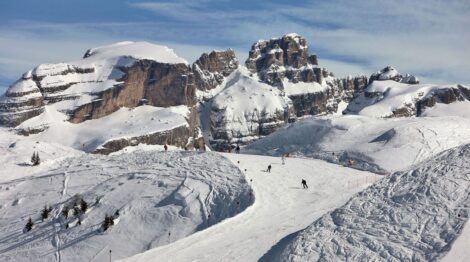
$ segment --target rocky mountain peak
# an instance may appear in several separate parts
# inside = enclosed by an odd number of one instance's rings
[[[206,91],[214,88],[222,83],[225,77],[226,77],[239,67],[239,63],[233,50],[232,49],[228,49],[223,51],[213,51],[208,54],[204,52],[201,56],[192,66],[194,77],[195,83],[197,88],[202,91]]]
[[[249,56],[245,63],[246,67],[253,73],[257,73],[262,81],[274,86],[283,87],[284,78],[294,82],[321,82],[322,76],[321,70],[318,66],[317,58],[315,54],[309,55],[307,42],[305,38],[292,32],[279,38],[273,38],[269,40],[260,40],[253,44],[249,52]]]
[[[403,75],[399,73],[397,69],[392,66],[389,65],[384,68],[371,75],[369,81],[371,83],[377,80],[381,81],[386,80],[391,80],[402,83],[413,84],[419,84],[419,79],[415,76],[409,74]]]

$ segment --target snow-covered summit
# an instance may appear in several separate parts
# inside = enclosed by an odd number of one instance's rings
[[[171,64],[182,63],[189,64],[186,60],[176,55],[173,49],[168,48],[170,47],[153,44],[146,42],[136,42],[126,41],[124,42],[120,42],[113,44],[90,49],[85,53],[84,57],[87,61],[94,60],[101,60],[114,57],[125,56],[129,56],[138,59],[147,59],[156,61],[162,63],[167,63]]]
[[[417,84],[419,83],[419,79],[415,76],[409,74],[403,75],[399,73],[397,69],[392,66],[389,65],[382,69],[371,75],[370,79],[370,83],[376,80],[382,81],[387,80],[391,80],[402,83],[413,84]]]

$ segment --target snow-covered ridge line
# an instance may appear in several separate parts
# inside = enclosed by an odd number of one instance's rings
[[[322,217],[306,229],[300,232],[285,248],[277,261],[315,261],[319,260],[338,261],[350,260],[403,261],[419,260],[424,261],[433,261],[443,257],[450,249],[452,244],[460,233],[470,214],[470,178],[468,172],[470,168],[470,143],[462,146],[448,150],[413,167],[407,171],[395,173],[358,194],[342,207]]]

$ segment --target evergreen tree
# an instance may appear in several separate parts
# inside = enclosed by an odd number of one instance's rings
[[[25,232],[27,232],[31,231],[32,227],[33,227],[34,223],[33,223],[31,218],[29,218],[25,226]]]
[[[77,217],[81,215],[81,211],[80,207],[76,206],[73,208],[73,214],[76,218]]]
[[[37,152],[34,152],[31,158],[31,162],[33,166],[39,165],[40,164],[40,160],[39,155]]]
[[[102,227],[103,231],[107,231],[109,228],[110,227],[114,225],[114,221],[113,218],[107,215],[105,215],[105,218],[102,224]]]
[[[45,205],[41,213],[41,217],[43,221],[44,220],[47,219],[52,209],[47,207],[47,205]]]
[[[36,155],[34,151],[31,157],[31,162],[33,166],[36,162]]]
[[[86,212],[88,208],[88,204],[82,199],[81,198],[80,204],[80,208],[82,213],[85,213]]]
[[[102,227],[103,231],[107,231],[107,229],[108,229],[110,225],[109,224],[109,220],[108,215],[105,215],[104,221],[102,223]]]
[[[63,215],[65,219],[67,219],[69,214],[69,207],[64,207],[62,211],[62,215]]]
[[[39,165],[40,163],[40,158],[38,153],[36,151],[36,161],[35,165]]]

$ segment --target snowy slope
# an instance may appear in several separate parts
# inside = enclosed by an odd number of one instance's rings
[[[443,85],[421,84],[410,84],[402,83],[391,80],[386,80],[382,81],[375,81],[370,84],[363,93],[359,94],[348,106],[345,112],[350,113],[373,117],[391,117],[397,114],[397,110],[405,109],[410,112],[405,113],[403,116],[412,115],[416,114],[415,104],[421,99],[428,97],[443,90],[450,89],[458,89],[460,85]],[[452,104],[448,105],[436,104],[441,107],[452,106]]]
[[[45,112],[20,124],[17,128],[25,130],[46,129],[46,130],[38,134],[27,136],[24,140],[33,140],[59,144],[87,152],[92,152],[107,141],[122,138],[128,138],[145,135],[188,125],[185,118],[188,114],[188,108],[185,106],[162,108],[150,106],[142,106],[131,109],[129,108],[122,108],[110,115],[76,124],[68,122],[66,115],[57,111],[52,107],[46,106]]]
[[[250,187],[240,171],[229,161],[216,153],[202,153],[181,151],[161,152],[139,152],[109,156],[89,155],[61,160],[35,175],[0,183],[0,261],[107,261],[110,248],[114,259],[126,257],[157,246],[165,245],[214,224],[243,210],[254,201],[250,196]],[[77,220],[71,211],[67,220],[60,214],[65,206],[72,205],[78,193],[89,205],[89,210],[81,216],[82,225],[77,225]],[[115,224],[109,231],[101,232],[100,226],[106,214],[114,215],[117,209],[120,215],[115,219]],[[40,211],[46,203],[52,207],[51,217],[42,223],[39,217]],[[35,223],[34,229],[27,233],[21,232],[29,216]],[[64,228],[68,221],[70,228]]]
[[[289,153],[299,156],[318,158],[345,165],[349,159],[354,160],[354,168],[369,170],[380,173],[385,170],[389,172],[404,169],[444,150],[470,142],[470,122],[468,118],[446,116],[390,119],[380,119],[361,116],[328,116],[326,117],[305,119],[285,127],[266,137],[247,146],[244,150],[248,152],[260,154],[278,155]]]
[[[282,252],[276,261],[343,261],[347,260],[400,261],[434,261],[444,256],[460,233],[469,216],[470,200],[470,151],[470,143],[444,152],[406,171],[393,174],[353,197],[347,204],[322,217],[292,239]]]
[[[323,214],[347,201],[353,194],[363,189],[381,177],[367,172],[363,172],[327,163],[322,161],[288,158],[285,165],[281,165],[281,158],[251,155],[223,154],[235,163],[240,161],[239,165],[242,170],[246,170],[246,175],[253,189],[255,200],[254,204],[241,214],[178,241],[123,260],[121,261],[136,261],[140,262],[163,261],[256,261],[264,255],[270,248],[287,235],[302,229]],[[308,180],[309,190],[302,189],[300,183],[302,178]],[[272,164],[271,174],[265,171],[267,164]]]

